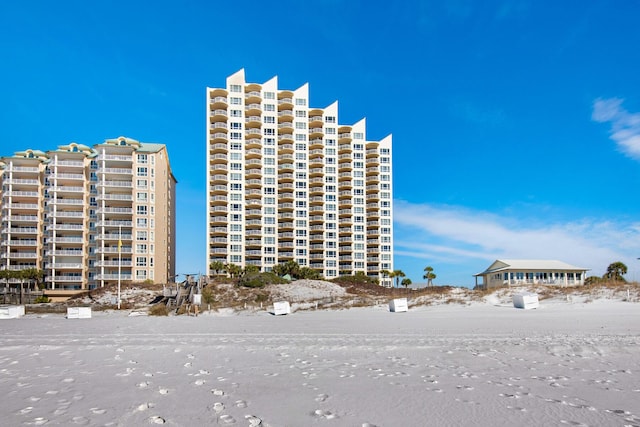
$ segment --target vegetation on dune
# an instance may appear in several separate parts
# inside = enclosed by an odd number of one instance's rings
[[[433,285],[432,281],[437,277],[435,273],[433,273],[434,269],[430,266],[426,266],[424,269],[425,273],[423,276],[423,279],[427,280],[427,286],[433,286]]]

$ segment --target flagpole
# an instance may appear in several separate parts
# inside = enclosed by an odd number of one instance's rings
[[[119,311],[121,307],[121,253],[122,239],[121,241],[122,235],[121,236],[122,230],[122,226],[120,226],[119,229],[118,252],[118,274],[117,297],[117,307]]]

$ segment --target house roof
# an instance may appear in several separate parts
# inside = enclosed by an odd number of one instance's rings
[[[518,260],[497,260],[488,267],[484,272],[473,275],[476,276],[480,276],[497,272],[510,270],[557,271],[588,271],[589,269],[574,266],[558,260],[534,260],[520,259]]]

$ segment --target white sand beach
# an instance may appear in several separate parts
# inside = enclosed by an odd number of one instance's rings
[[[515,425],[640,426],[640,303],[600,300],[585,304],[553,300],[543,301],[537,310],[518,310],[507,304],[446,305],[411,309],[405,313],[391,313],[384,307],[298,312],[285,316],[274,316],[266,312],[219,315],[155,317],[129,317],[127,312],[94,312],[92,319],[69,319],[57,314],[32,315],[0,322],[0,384],[2,394],[1,425],[72,425],[117,426],[160,424],[179,426],[220,425],[254,426],[511,426]]]

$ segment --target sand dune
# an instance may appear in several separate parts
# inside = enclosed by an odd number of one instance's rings
[[[163,424],[181,426],[205,425],[272,426],[420,426],[473,425],[490,426],[535,425],[640,425],[640,304],[599,300],[590,304],[573,304],[551,301],[534,310],[518,310],[506,305],[441,306],[412,309],[406,313],[391,313],[382,307],[332,311],[299,312],[286,316],[272,316],[266,312],[192,317],[128,317],[126,312],[95,313],[92,319],[70,320],[61,315],[34,315],[0,322],[0,383],[4,398],[0,413],[3,425],[96,425],[115,426]]]

